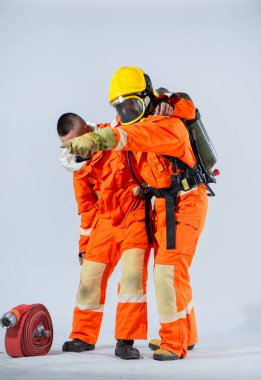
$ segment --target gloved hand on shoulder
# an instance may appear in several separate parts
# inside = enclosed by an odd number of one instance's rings
[[[162,101],[158,103],[157,107],[155,108],[154,115],[159,115],[172,116],[173,110],[174,110],[173,106],[168,103],[164,100],[162,100]]]

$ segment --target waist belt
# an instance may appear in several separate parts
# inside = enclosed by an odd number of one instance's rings
[[[7,329],[5,337],[5,346],[7,354],[12,357],[19,357],[38,356],[47,354],[51,347],[53,339],[53,328],[51,318],[49,313],[45,306],[41,304],[34,304],[30,305],[20,305],[9,311],[14,314],[16,318],[16,325]]]
[[[199,171],[197,167],[191,169],[188,168],[184,173],[178,175],[176,174],[172,175],[171,180],[171,188],[149,188],[145,194],[145,219],[146,229],[148,237],[149,242],[152,242],[151,232],[150,207],[151,199],[154,195],[157,198],[165,198],[166,218],[166,227],[167,245],[167,249],[176,249],[175,238],[175,209],[176,199],[178,195],[181,191],[185,192],[195,187],[204,183],[204,180],[200,171]]]

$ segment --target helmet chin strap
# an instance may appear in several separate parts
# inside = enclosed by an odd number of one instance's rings
[[[150,105],[151,100],[149,96],[147,95],[144,99],[145,109],[147,110],[149,105]]]
[[[144,116],[153,115],[154,113],[154,107],[152,99],[150,95],[147,95],[144,99],[145,108],[146,110]]]

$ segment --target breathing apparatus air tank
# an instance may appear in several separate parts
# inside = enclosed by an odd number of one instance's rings
[[[213,145],[203,124],[201,118],[199,111],[196,108],[196,118],[192,120],[188,120],[184,121],[184,125],[185,124],[196,146],[197,152],[193,152],[199,155],[198,159],[200,160],[202,165],[207,173],[207,174],[211,175],[215,174],[212,170],[217,161],[217,155]],[[173,93],[169,91],[165,88],[162,87],[156,90],[159,94],[169,94],[192,101],[192,100],[188,94],[181,92]]]
[[[208,174],[213,174],[212,170],[217,161],[217,155],[213,145],[203,124],[201,118],[200,112],[196,108],[196,118],[193,120],[187,120],[185,123],[189,132],[192,136],[196,143],[199,155]],[[175,93],[180,97],[192,101],[192,99],[185,93]]]

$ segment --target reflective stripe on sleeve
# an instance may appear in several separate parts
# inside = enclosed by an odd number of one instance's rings
[[[85,229],[81,228],[80,229],[80,235],[85,236],[90,236],[92,229],[92,228]]]
[[[114,149],[117,150],[121,150],[124,146],[125,148],[125,146],[127,142],[127,133],[119,128],[117,128],[117,130],[119,133],[120,137],[119,141],[117,145]]]

